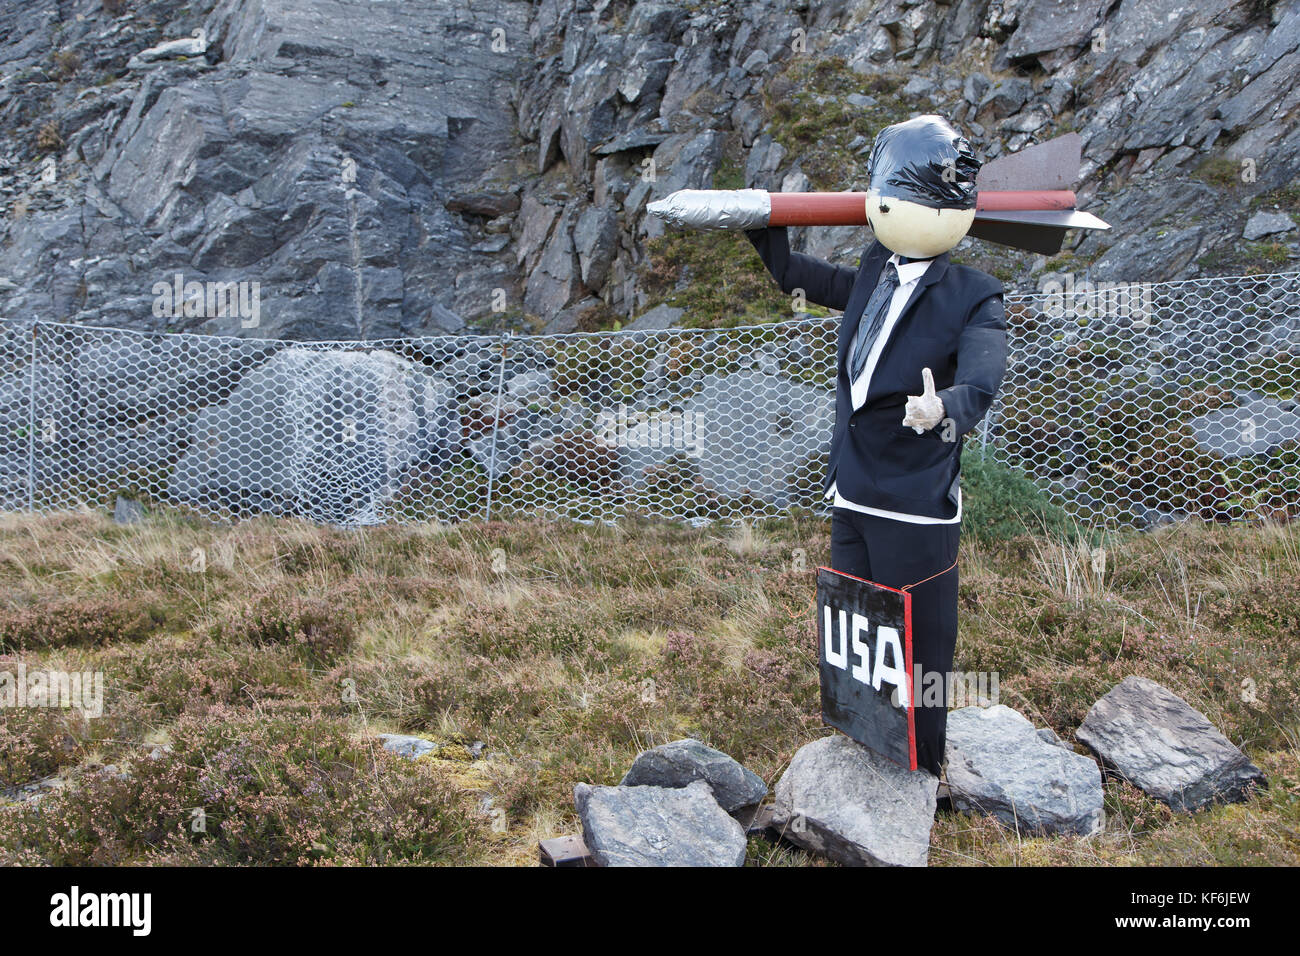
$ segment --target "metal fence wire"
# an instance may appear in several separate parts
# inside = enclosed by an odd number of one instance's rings
[[[267,512],[344,526],[534,515],[595,521],[632,513],[697,522],[778,515],[796,507],[826,513],[819,491],[834,417],[834,367],[838,317],[804,317],[770,324],[713,330],[676,329],[526,336],[473,335],[358,341],[299,342],[7,321],[0,327],[0,507],[6,510],[112,509],[118,497],[185,508],[218,520]],[[999,399],[969,439],[965,454],[1021,471],[1085,525],[1141,525],[1186,514],[1214,520],[1300,515],[1300,419],[1296,391],[1300,360],[1300,273],[1117,286],[1056,283],[1040,294],[1006,296],[1011,360]]]

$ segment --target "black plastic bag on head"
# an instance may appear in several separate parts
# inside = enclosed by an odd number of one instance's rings
[[[936,209],[970,209],[976,205],[976,177],[981,165],[974,153],[969,141],[940,116],[929,114],[883,128],[876,136],[868,165],[869,190]]]

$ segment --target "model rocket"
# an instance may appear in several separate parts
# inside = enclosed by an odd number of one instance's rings
[[[774,226],[877,226],[883,214],[910,218],[916,235],[938,236],[931,244],[942,252],[966,235],[1050,256],[1060,251],[1067,229],[1110,229],[1106,222],[1077,208],[1077,198],[1072,188],[1080,167],[1081,139],[1075,132],[980,166],[972,161],[973,188],[962,189],[956,171],[908,169],[907,163],[873,150],[871,167],[889,170],[888,176],[875,175],[869,192],[771,192],[759,189],[723,190],[680,190],[647,206],[649,212],[669,224],[685,228],[746,230]],[[925,205],[916,202],[921,178],[927,179]],[[917,256],[935,255],[927,248],[917,248]]]

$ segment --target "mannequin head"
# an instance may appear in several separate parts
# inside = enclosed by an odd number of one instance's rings
[[[969,142],[940,116],[926,115],[887,127],[877,134],[869,162],[866,216],[879,242],[896,254],[926,260],[952,249],[966,234],[974,220],[976,195],[975,180],[980,164],[975,158]]]

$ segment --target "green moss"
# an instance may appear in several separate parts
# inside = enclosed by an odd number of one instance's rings
[[[1238,243],[1221,246],[1198,258],[1197,262],[1202,268],[1223,274],[1238,274],[1251,275],[1266,274],[1285,267],[1289,260],[1289,252],[1285,243],[1274,241]]]
[[[650,297],[650,306],[665,303],[687,310],[682,323],[688,327],[719,328],[784,320],[792,317],[792,302],[775,284],[752,246],[742,234],[711,231],[707,232],[674,232],[652,240],[647,245],[647,260],[642,275],[642,287]]]
[[[1271,266],[1280,267],[1288,261],[1288,248],[1283,242],[1273,242],[1255,242],[1248,244],[1247,248],[1249,256],[1261,263],[1265,263]]]
[[[1250,205],[1252,210],[1277,207],[1293,214],[1300,214],[1300,184],[1291,183],[1285,186],[1261,194],[1253,198]]]
[[[800,158],[801,167],[817,190],[847,189],[862,178],[867,160],[848,150],[848,144],[860,135],[872,139],[880,128],[906,118],[911,112],[897,93],[906,78],[892,73],[860,74],[850,69],[842,56],[814,60],[796,57],[769,82],[764,92],[764,111],[768,120],[767,129],[774,139]],[[847,97],[855,93],[872,97],[876,103],[865,108],[848,104]]]
[[[1230,188],[1242,185],[1241,175],[1242,169],[1240,162],[1224,157],[1212,157],[1201,164],[1195,171],[1196,176],[1208,184],[1226,188]]]
[[[722,159],[714,173],[712,185],[714,189],[740,189],[745,188],[744,167],[735,156],[729,154]]]

